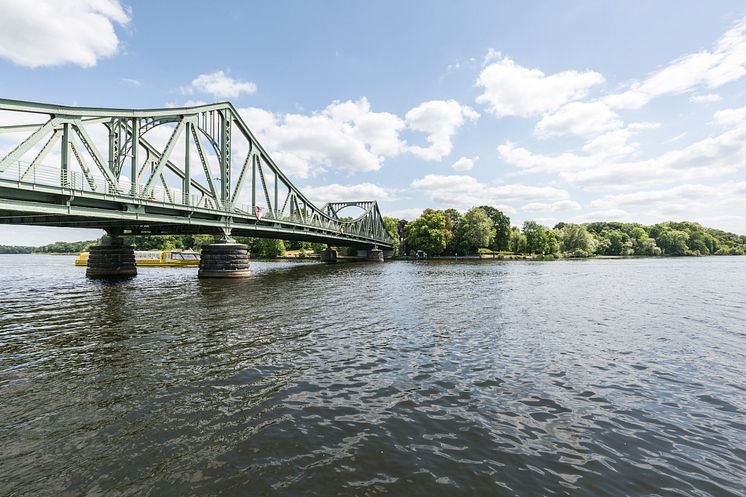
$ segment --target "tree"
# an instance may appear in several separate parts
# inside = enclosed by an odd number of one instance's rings
[[[514,227],[510,230],[509,248],[512,252],[517,254],[522,253],[526,253],[527,249],[527,242],[526,237],[518,228]]]
[[[393,240],[393,248],[394,256],[400,255],[400,250],[401,240],[399,235],[399,231],[398,227],[399,221],[398,219],[384,216],[383,221],[384,226],[389,234]]]
[[[264,257],[271,258],[282,256],[285,254],[285,246],[283,240],[267,239],[261,239],[260,244],[260,255]]]
[[[463,253],[467,250],[460,235],[460,230],[459,228],[463,218],[457,209],[450,208],[443,211],[446,217],[446,229],[453,235],[449,237],[444,254],[453,255],[459,253]]]
[[[508,250],[510,247],[511,227],[510,222],[510,218],[501,211],[491,206],[479,206],[488,215],[492,222],[495,233],[493,240],[489,246],[494,250]]]
[[[476,253],[477,248],[488,247],[494,239],[495,231],[492,220],[490,218],[482,208],[477,207],[469,210],[461,219],[458,232],[463,245],[468,253]]]
[[[529,253],[541,254],[545,253],[546,234],[547,228],[534,221],[525,221],[523,225],[523,233],[526,238],[526,248]]]
[[[656,241],[666,255],[686,255],[688,248],[687,243],[689,239],[689,235],[686,231],[671,229],[665,229],[660,234]]]
[[[587,230],[584,226],[575,224],[563,224],[558,230],[561,251],[571,257],[586,257],[593,254],[596,247],[596,242],[593,236]]]
[[[431,255],[440,255],[445,251],[448,241],[454,234],[447,229],[447,217],[443,211],[431,209],[426,209],[419,218],[407,224],[405,228],[405,233],[408,245],[411,250],[422,250]]]
[[[603,231],[602,235],[609,240],[609,243],[607,251],[607,255],[631,255],[633,252],[632,243],[629,235],[618,229]]]

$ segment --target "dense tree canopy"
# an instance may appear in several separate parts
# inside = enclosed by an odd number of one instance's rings
[[[559,223],[552,228],[546,227],[535,221],[526,221],[521,228],[511,227],[509,217],[494,207],[482,206],[468,210],[463,215],[454,209],[438,210],[428,209],[417,219],[407,224],[404,242],[409,248],[410,253],[414,250],[425,250],[431,255],[473,254],[488,248],[518,254],[532,254],[548,256],[583,257],[598,255],[620,256],[697,255],[743,255],[746,251],[746,236],[704,227],[694,222],[668,222],[647,226],[636,223],[608,222],[594,222],[583,224]]]
[[[419,218],[407,224],[405,228],[405,234],[410,250],[422,250],[432,255],[438,255],[443,254],[449,241],[453,236],[451,219],[445,212],[431,209],[426,209]]]
[[[484,205],[479,207],[488,215],[492,222],[495,233],[494,237],[488,247],[497,250],[509,250],[511,230],[510,218],[501,211],[491,206]]]
[[[457,236],[461,241],[461,245],[465,248],[467,253],[474,253],[480,248],[489,246],[494,240],[496,231],[492,220],[481,207],[469,209],[461,219],[457,231]]]

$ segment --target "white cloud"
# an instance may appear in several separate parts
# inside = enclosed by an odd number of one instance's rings
[[[665,189],[648,190],[604,196],[591,202],[589,207],[599,209],[632,211],[628,218],[633,218],[639,222],[652,223],[668,220],[689,220],[699,222],[706,226],[713,226],[739,233],[746,233],[746,216],[742,215],[746,201],[746,181],[730,181],[713,185],[693,184],[684,184]]]
[[[629,129],[619,129],[605,133],[590,140],[583,146],[582,150],[591,156],[600,157],[619,157],[629,155],[638,149],[639,143],[630,143],[629,141],[634,133]]]
[[[407,150],[421,158],[430,161],[439,161],[451,153],[453,147],[452,138],[460,127],[468,120],[476,120],[480,115],[471,108],[460,104],[454,100],[435,100],[425,102],[407,112],[405,118],[408,129],[427,133],[428,147],[414,146],[409,146]]]
[[[425,208],[406,208],[408,209],[389,210],[381,211],[384,216],[396,218],[401,219],[411,220],[415,219],[421,215]]]
[[[614,108],[638,109],[657,97],[668,94],[681,94],[700,87],[714,89],[743,77],[746,73],[746,19],[742,19],[722,36],[712,50],[705,50],[684,56],[672,62],[662,69],[653,73],[644,81],[632,83],[626,91],[604,97],[603,101]]]
[[[54,66],[70,63],[84,67],[94,67],[99,59],[114,56],[119,46],[119,41],[113,24],[126,25],[130,20],[130,13],[116,0],[85,0],[71,1],[49,0],[1,0],[0,5],[0,57],[22,66],[31,67]]]
[[[126,78],[122,77],[124,78],[120,78],[119,82],[123,85],[127,85],[135,87],[140,87],[142,83],[141,82],[140,80],[131,78]]]
[[[746,119],[746,106],[736,108],[728,108],[720,110],[714,113],[713,119],[716,124],[727,126],[734,126],[744,122]]]
[[[472,158],[463,157],[459,158],[451,167],[457,171],[467,171],[473,169],[475,162],[479,160],[479,156],[476,156]]]
[[[702,95],[692,95],[689,99],[690,102],[695,103],[710,103],[717,102],[722,100],[721,96],[717,94],[706,94]]]
[[[370,103],[364,97],[356,101],[334,102],[321,111],[309,115],[297,114],[277,114],[260,108],[243,108],[238,111],[280,167],[289,174],[304,178],[322,171],[334,169],[351,172],[368,172],[380,169],[385,159],[396,156],[403,152],[409,152],[426,160],[440,160],[451,152],[453,136],[466,121],[476,119],[479,115],[470,108],[452,100],[425,102],[407,112],[405,120],[392,113],[372,111]],[[399,135],[406,129],[427,133],[428,147],[410,145]]]
[[[637,143],[629,143],[632,126],[602,135],[586,143],[583,154],[568,152],[556,155],[537,154],[508,142],[498,147],[498,151],[505,162],[515,166],[525,172],[558,174],[561,179],[586,190],[595,191],[653,187],[674,182],[721,176],[746,167],[746,125],[724,131],[719,135],[701,140],[680,149],[672,150],[653,158],[633,160],[627,157],[638,148]],[[730,123],[738,118],[726,114],[716,115],[716,121]],[[641,127],[648,127],[655,124],[648,123]]]
[[[529,203],[520,208],[525,212],[551,212],[573,210],[581,209],[581,205],[577,202],[572,200],[563,200],[551,203],[541,202],[535,202]]]
[[[247,124],[283,171],[301,178],[306,178],[312,173],[330,169],[352,172],[376,171],[381,168],[385,158],[397,155],[404,145],[399,136],[399,131],[405,127],[404,121],[394,114],[383,112],[373,112],[367,99],[362,98],[356,101],[334,102],[321,111],[310,115],[292,114],[279,115],[259,108],[242,108],[239,112]]]
[[[440,175],[430,174],[412,182],[412,187],[424,192],[430,199],[440,205],[459,208],[468,208],[479,205],[517,202],[548,201],[552,202],[569,199],[569,193],[564,190],[546,186],[536,186],[516,184],[504,185],[489,185],[481,183],[475,178],[465,175]]]
[[[318,206],[328,202],[355,201],[365,201],[370,200],[385,201],[392,200],[391,189],[382,187],[371,183],[363,183],[351,185],[333,184],[315,187],[308,186],[301,188],[301,191]]]
[[[483,93],[475,101],[486,106],[489,111],[498,117],[509,116],[520,116],[525,117],[553,111],[567,103],[585,97],[590,88],[604,82],[603,76],[595,71],[582,71],[568,70],[546,76],[541,70],[522,67],[509,58],[493,51],[489,51],[486,61],[497,60],[483,68],[475,84],[483,89]]]
[[[667,189],[650,190],[612,195],[607,195],[590,203],[590,208],[597,208],[606,209],[632,206],[638,207],[665,206],[669,208],[673,206],[681,206],[688,210],[694,202],[703,207],[707,204],[727,202],[732,203],[737,203],[742,206],[746,204],[746,181],[741,182],[728,182],[715,186],[696,184],[685,184]]]
[[[572,134],[584,136],[594,135],[622,127],[623,123],[618,114],[613,111],[604,103],[597,101],[593,102],[571,102],[561,107],[552,113],[544,115],[536,126],[536,134],[541,137],[546,137],[555,135]]]
[[[205,94],[209,94],[218,99],[223,99],[238,98],[242,93],[251,94],[255,93],[257,89],[256,85],[252,82],[236,80],[230,77],[221,70],[210,73],[200,74],[191,82],[191,86],[181,89],[184,94],[191,94],[196,91]]]
[[[622,209],[608,209],[606,210],[602,210],[590,211],[576,216],[570,219],[570,222],[577,223],[583,223],[597,221],[631,221],[632,218],[630,213]],[[639,218],[635,220],[639,222]]]

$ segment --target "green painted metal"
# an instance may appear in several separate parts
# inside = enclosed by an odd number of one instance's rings
[[[139,110],[71,107],[0,99],[0,115],[6,110],[14,115],[46,115],[46,120],[30,125],[25,117],[14,123],[0,127],[0,136],[6,133],[25,134],[14,148],[0,159],[0,223],[60,226],[84,226],[135,233],[187,233],[230,234],[315,241],[338,245],[391,248],[393,241],[383,226],[381,213],[375,201],[330,203],[319,209],[295,187],[257,140],[232,104],[226,102],[193,107]],[[356,218],[347,222],[338,218],[337,211],[353,205],[364,211]],[[196,149],[203,171],[191,167],[191,147]],[[175,147],[181,139],[184,143],[183,155]],[[73,142],[74,135],[79,141],[81,148]],[[159,144],[160,135],[169,137]],[[234,157],[240,166],[233,168]],[[58,147],[59,155],[51,154]]]

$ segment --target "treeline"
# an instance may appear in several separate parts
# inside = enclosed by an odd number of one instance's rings
[[[89,247],[99,242],[98,240],[90,240],[92,241],[70,242],[57,242],[40,247],[22,246],[12,246],[0,245],[0,254],[29,254],[33,253],[60,254],[76,254],[80,252],[88,250]]]
[[[648,226],[635,223],[609,222],[595,222],[582,224],[560,223],[550,228],[533,221],[526,221],[521,228],[511,227],[509,216],[490,206],[474,207],[462,215],[454,209],[439,210],[427,209],[414,221],[399,221],[397,229],[402,249],[410,256],[420,249],[430,255],[468,255],[488,251],[561,257],[585,257],[597,255],[629,256],[634,255],[654,256],[665,255],[679,256],[718,255],[746,255],[746,236],[705,227],[693,222],[666,222]]]
[[[141,235],[137,236],[124,236],[124,243],[135,247],[135,250],[201,250],[202,245],[213,243],[215,238],[210,235]],[[322,250],[327,245],[318,243],[244,237],[235,237],[237,242],[248,245],[252,256],[271,258],[284,256],[288,250],[298,250],[309,255]]]
[[[137,250],[147,251],[156,250],[201,250],[202,245],[212,243],[215,238],[211,235],[128,235],[123,237],[125,244],[133,246]],[[247,244],[253,256],[271,258],[284,256],[288,250],[302,251],[301,255],[310,255],[324,249],[325,244],[244,237],[236,237],[236,242]],[[102,239],[77,242],[57,242],[40,247],[22,246],[10,246],[0,245],[0,254],[30,254],[34,253],[77,254],[88,250],[90,246],[103,243]]]

